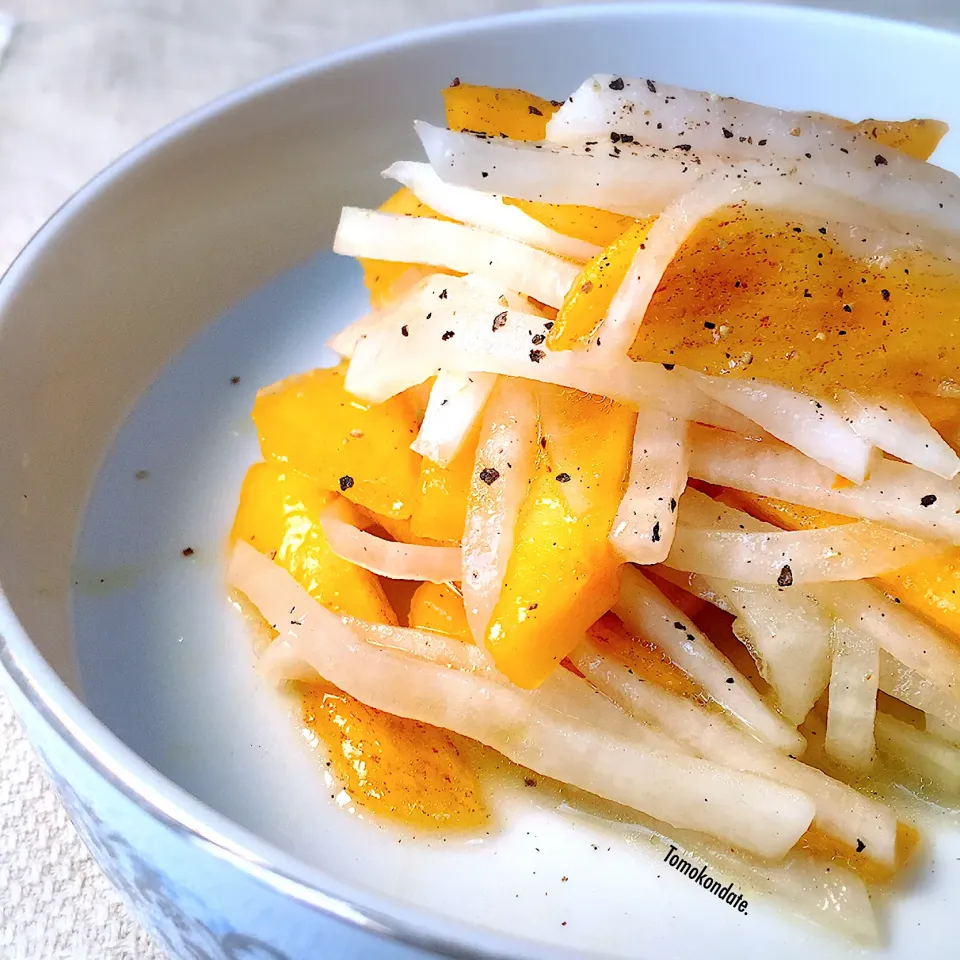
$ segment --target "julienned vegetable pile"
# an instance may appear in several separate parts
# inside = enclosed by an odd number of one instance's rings
[[[241,493],[229,579],[273,628],[260,664],[271,678],[325,682],[370,722],[387,714],[465,735],[536,772],[655,817],[666,831],[695,831],[739,852],[758,877],[856,938],[876,933],[865,883],[889,880],[914,850],[917,833],[862,778],[892,769],[948,803],[960,795],[960,458],[960,270],[960,179],[926,161],[946,129],[932,120],[850,123],[823,115],[791,113],[644,80],[608,75],[591,77],[561,105],[524,92],[455,84],[445,91],[448,129],[416,123],[429,163],[398,161],[383,174],[403,186],[378,211],[344,208],[333,249],[362,259],[373,310],[333,338],[340,366],[303,373],[260,391],[253,413],[265,460],[251,468]],[[388,600],[387,580],[419,582],[408,607]],[[430,749],[458,760],[454,741],[442,738]]]

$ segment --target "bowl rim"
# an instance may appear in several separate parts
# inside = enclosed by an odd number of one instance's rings
[[[328,917],[392,942],[456,960],[495,960],[499,958],[584,957],[588,954],[500,933],[342,882],[254,834],[192,795],[149,764],[103,724],[58,675],[30,639],[0,585],[0,669],[51,731],[87,766],[155,821],[173,830],[278,893]],[[411,46],[433,44],[475,33],[494,32],[539,22],[565,22],[624,17],[641,20],[659,17],[760,20],[786,27],[801,20],[818,20],[829,26],[913,35],[918,41],[955,44],[960,55],[960,33],[946,28],[833,9],[729,0],[649,0],[645,2],[578,3],[558,8],[530,9],[453,21],[406,31],[300,62],[223,94],[166,125],[119,156],[75,192],[36,231],[0,278],[0,326],[8,304],[64,225],[123,176],[159,150],[248,101],[280,90],[299,80]]]

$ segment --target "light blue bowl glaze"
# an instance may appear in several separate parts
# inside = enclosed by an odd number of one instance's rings
[[[649,855],[622,882],[634,891],[624,935],[545,932],[546,900],[514,908],[510,875],[526,864],[509,860],[500,882],[495,865],[472,860],[487,885],[473,911],[416,894],[389,896],[389,884],[357,879],[404,864],[370,826],[316,814],[308,803],[277,804],[275,796],[311,775],[270,692],[256,684],[249,653],[223,603],[221,546],[244,468],[257,454],[247,415],[256,386],[323,361],[324,335],[359,312],[365,300],[355,265],[326,255],[341,204],[372,204],[388,193],[377,175],[392,159],[419,156],[409,120],[439,117],[438,90],[455,77],[561,95],[594,70],[634,73],[795,107],[851,116],[935,116],[960,126],[960,39],[928,30],[815,11],[710,3],[597,6],[522,14],[420,32],[294,69],[219,101],[163,131],[99,176],[51,219],[0,283],[0,657],[14,703],[61,797],[98,860],[173,958],[505,957],[736,954],[843,955],[843,949],[759,915],[752,924],[715,914],[684,887],[655,879]],[[891,956],[911,956],[911,933],[921,926],[927,957],[951,955],[948,897],[960,894],[960,841],[945,830],[936,836],[936,880],[918,885],[893,915]],[[471,864],[461,851],[423,854],[423,868],[440,877],[443,863]],[[960,144],[954,135],[938,158],[960,168]],[[597,913],[589,883],[569,909]],[[365,864],[340,868],[352,850]],[[587,857],[570,853],[585,873]]]

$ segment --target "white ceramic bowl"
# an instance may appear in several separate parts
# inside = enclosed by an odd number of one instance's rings
[[[356,266],[326,254],[341,204],[377,202],[388,191],[377,175],[390,160],[418,155],[410,120],[440,118],[440,89],[454,77],[564,96],[589,72],[611,70],[851,117],[933,116],[960,126],[960,38],[913,27],[813,11],[709,3],[569,8],[463,24],[394,39],[289,71],[226,98],[162,132],[95,179],[45,226],[0,284],[0,657],[15,703],[67,807],[98,858],[173,957],[252,958],[611,955],[661,957],[846,955],[848,947],[758,901],[742,916],[659,864],[664,850],[641,829],[558,809],[554,794],[505,788],[496,795],[496,826],[471,842],[413,838],[337,809],[315,764],[296,742],[278,698],[255,681],[248,642],[224,603],[222,549],[242,473],[257,451],[247,414],[257,386],[324,361],[323,341],[332,329],[358,313],[365,299]],[[890,907],[887,957],[954,956],[953,902],[960,896],[960,835],[946,824],[935,829],[930,865]],[[960,140],[953,134],[938,158],[960,169]]]

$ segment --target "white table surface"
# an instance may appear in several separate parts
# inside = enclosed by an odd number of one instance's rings
[[[559,5],[547,0],[197,0],[0,0],[0,10],[14,15],[19,25],[0,69],[0,267],[5,266],[50,213],[81,184],[120,153],[163,124],[220,93],[292,63],[378,36],[449,19],[524,8]],[[35,762],[6,700],[0,695],[0,960],[163,960],[162,954],[126,913],[116,894],[91,862]],[[836,0],[818,5],[915,20],[960,29],[960,0]]]

